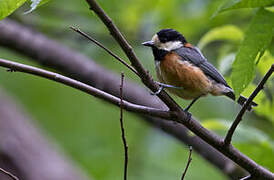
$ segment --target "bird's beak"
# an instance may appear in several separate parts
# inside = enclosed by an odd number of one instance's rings
[[[150,47],[153,47],[154,46],[154,42],[152,41],[145,41],[147,42],[143,42],[142,45]]]

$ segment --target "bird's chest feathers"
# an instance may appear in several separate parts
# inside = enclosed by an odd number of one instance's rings
[[[157,75],[160,81],[167,84],[179,87],[183,87],[185,91],[194,91],[201,94],[208,93],[203,91],[208,91],[211,85],[210,81],[203,72],[202,70],[201,70],[197,67],[191,64],[190,62],[182,60],[181,57],[173,52],[169,52],[171,53],[166,54],[162,61],[156,62],[159,64],[156,64],[156,69]]]

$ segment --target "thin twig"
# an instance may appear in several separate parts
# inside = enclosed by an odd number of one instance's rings
[[[120,106],[120,98],[118,98],[110,94],[95,88],[83,83],[78,81],[59,74],[55,73],[31,66],[18,63],[0,59],[0,66],[4,67],[20,72],[31,74],[49,79],[61,83],[79,90],[96,97],[100,98],[117,106]],[[148,115],[152,115],[156,117],[160,117],[170,119],[170,113],[167,111],[162,110],[145,106],[134,104],[127,101],[123,101],[123,105],[124,109],[125,109],[132,112],[141,113]]]
[[[86,38],[91,41],[95,44],[100,47],[108,53],[113,57],[123,64],[138,76],[139,76],[138,72],[132,67],[128,64],[121,58],[106,47],[96,40],[84,32],[79,29],[81,28],[75,28],[77,27],[70,26],[71,29],[80,34]]]
[[[1,172],[8,176],[14,180],[19,180],[16,176],[9,172],[1,168],[0,167],[0,172]]]
[[[189,152],[188,161],[182,176],[181,180],[184,180],[186,173],[192,160],[192,156],[191,158],[192,152],[192,146],[189,146]]]
[[[128,147],[125,135],[125,132],[123,122],[123,91],[124,77],[124,73],[121,73],[121,77],[120,94],[120,124],[122,136],[122,139],[124,147],[124,157],[125,155],[124,160],[124,180],[127,180],[127,176],[128,160]]]
[[[224,140],[224,145],[228,146],[231,142],[232,137],[238,125],[241,121],[243,116],[250,104],[260,91],[261,90],[263,89],[264,85],[269,78],[272,74],[274,70],[274,65],[273,63],[269,70],[265,75],[261,81],[253,92],[249,97],[242,108],[241,109],[233,123],[228,132]]]

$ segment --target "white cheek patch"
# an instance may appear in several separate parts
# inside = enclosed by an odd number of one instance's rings
[[[171,51],[182,47],[183,46],[182,42],[178,41],[170,41],[172,42],[160,43],[159,43],[157,47],[160,49],[168,51]]]
[[[160,42],[157,34],[155,34],[152,38],[152,40],[154,43],[156,47],[160,44]]]

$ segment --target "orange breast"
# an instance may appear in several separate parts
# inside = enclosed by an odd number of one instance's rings
[[[190,63],[186,61],[181,60],[181,57],[176,54],[172,52],[166,55],[164,59],[160,62],[157,73],[159,80],[166,84],[167,84],[179,87],[183,87],[183,89],[171,89],[173,88],[167,89],[171,92],[185,99],[192,99],[202,95],[206,95],[210,91],[212,84],[211,82],[203,72],[203,71],[199,69],[200,68],[194,66]]]

